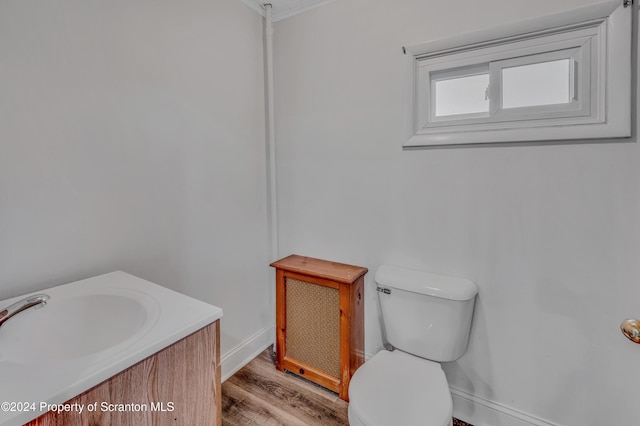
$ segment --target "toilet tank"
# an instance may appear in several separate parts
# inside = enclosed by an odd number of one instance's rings
[[[382,315],[383,324],[386,340],[396,348],[423,358],[439,362],[451,362],[461,357],[466,351],[468,343],[475,301],[478,289],[474,283],[465,279],[412,270],[388,265],[384,265],[378,268],[375,276]]]

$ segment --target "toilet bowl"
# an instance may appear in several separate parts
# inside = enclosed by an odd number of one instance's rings
[[[352,378],[349,387],[349,421],[351,426],[384,426],[395,425],[446,426],[452,423],[452,399],[446,377],[439,362],[450,362],[459,358],[466,352],[477,291],[474,283],[468,280],[384,265],[377,270],[375,278],[380,303],[384,333],[387,340],[396,349],[392,351],[381,350],[358,369]]]
[[[350,383],[349,426],[387,426],[392,425],[415,426],[446,426],[451,424],[452,414],[452,400],[446,378],[440,364],[413,356],[398,350],[392,351],[382,350],[362,366],[354,375]]]

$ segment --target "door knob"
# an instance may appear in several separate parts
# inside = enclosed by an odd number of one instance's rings
[[[622,332],[627,338],[635,343],[640,344],[640,320],[634,319],[627,319],[622,322],[620,327]]]

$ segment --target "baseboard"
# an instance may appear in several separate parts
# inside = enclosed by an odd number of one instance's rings
[[[475,396],[465,391],[450,387],[453,401],[453,413],[454,417],[471,424],[475,426],[559,426],[556,424],[499,403]]]
[[[253,335],[225,354],[221,356],[221,363],[222,383],[230,377],[247,364],[268,347],[274,344],[274,325],[263,329]]]
[[[471,394],[465,391],[450,386],[453,402],[453,416],[474,426],[560,426],[556,424],[497,402],[491,401]],[[369,353],[365,353],[365,361],[370,360],[374,354]]]

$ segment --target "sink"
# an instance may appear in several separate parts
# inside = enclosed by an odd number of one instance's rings
[[[121,271],[110,273],[37,291],[51,296],[44,307],[30,308],[10,318],[0,328],[0,402],[7,401],[61,404],[83,393],[221,318],[223,309],[184,295]],[[47,411],[47,407],[41,408],[34,410],[0,410],[0,426],[22,425],[29,422]],[[0,301],[0,308],[4,308],[31,295],[31,293]]]
[[[36,362],[48,364],[85,356],[108,350],[112,353],[133,339],[140,336],[155,323],[159,309],[152,299],[140,297],[141,293],[126,289],[103,289],[96,292],[58,297],[52,296],[45,306],[26,310],[7,321],[0,329],[0,370],[3,366]]]

